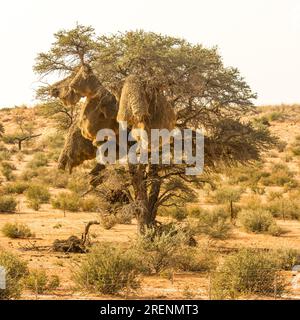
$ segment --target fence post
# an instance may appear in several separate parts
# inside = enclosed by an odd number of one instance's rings
[[[275,275],[274,291],[274,299],[277,300],[277,272]]]

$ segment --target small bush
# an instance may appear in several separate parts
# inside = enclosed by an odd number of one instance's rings
[[[216,255],[209,251],[197,248],[187,248],[187,250],[183,250],[176,255],[175,259],[176,265],[175,267],[182,271],[197,272],[204,272],[213,270],[216,266]]]
[[[6,289],[0,289],[0,300],[8,300],[15,299],[19,298],[22,290],[22,285],[21,281],[23,277],[27,275],[28,271],[27,264],[19,259],[18,257],[10,253],[0,250],[0,265],[4,267],[6,271]]]
[[[10,238],[15,239],[19,238],[23,239],[33,237],[34,235],[28,226],[24,224],[12,223],[7,223],[3,226],[2,231],[3,235]]]
[[[7,194],[22,194],[29,188],[29,184],[25,182],[19,181],[15,181],[17,182],[12,182],[5,185],[4,188],[4,192]]]
[[[125,289],[128,290],[135,290],[139,288],[139,273],[135,259],[131,256],[129,251],[125,251],[118,247],[112,246],[106,244],[94,248],[91,252],[87,254],[87,258],[75,272],[75,281],[83,288],[89,291],[105,294],[116,294]]]
[[[267,296],[270,295],[274,295],[275,289],[278,296],[284,292],[286,285],[282,277],[278,272],[278,261],[274,258],[272,254],[259,251],[252,251],[247,249],[243,249],[237,253],[227,257],[223,264],[215,274],[212,279],[212,294],[215,299],[235,299],[240,296],[244,296],[252,294]]]
[[[5,162],[3,164],[2,162],[1,168],[1,172],[3,175],[7,180],[7,181],[11,181],[15,179],[15,175],[13,174],[13,170],[14,170],[9,163]]]
[[[48,157],[45,153],[39,152],[35,154],[34,153],[33,159],[28,163],[27,167],[33,169],[35,169],[41,167],[47,166],[48,162]]]
[[[89,212],[97,212],[99,209],[99,199],[97,197],[89,196],[82,200],[81,200],[80,204],[82,211]]]
[[[4,150],[0,151],[0,161],[7,161],[11,160],[12,155],[11,154],[8,150]]]
[[[50,194],[48,188],[42,185],[36,184],[32,185],[30,185],[25,194],[28,201],[29,206],[35,210],[39,210],[41,204],[48,203],[50,199]]]
[[[168,216],[169,216],[178,221],[182,221],[186,219],[188,215],[187,209],[182,207],[177,207],[167,210]]]
[[[0,212],[8,213],[15,212],[17,204],[16,200],[12,197],[10,196],[1,196],[0,199]]]
[[[116,214],[116,219],[118,224],[122,224],[129,225],[132,223],[133,215],[131,212],[125,211],[121,210],[123,211],[121,211]]]
[[[259,233],[268,233],[270,228],[275,224],[274,218],[273,217],[268,211],[264,210],[253,210],[249,209],[251,210],[243,210],[240,217],[240,221],[246,231],[250,232]]]
[[[46,292],[50,292],[58,288],[60,284],[60,280],[58,276],[54,275],[50,276],[50,277],[46,274],[45,270],[32,270],[26,279],[25,282],[26,287],[33,292],[37,294],[42,294]]]
[[[228,220],[229,219],[228,214],[223,210],[225,209],[214,209],[216,210],[208,211],[203,211],[201,215],[199,216],[198,221],[198,231],[203,234],[207,235],[212,238],[217,239],[223,240],[229,238],[231,234],[232,227]]]
[[[103,228],[107,230],[109,230],[113,227],[118,223],[116,216],[115,217],[112,213],[111,215],[101,215],[100,219],[100,223]]]
[[[183,249],[187,240],[187,235],[180,230],[173,227],[169,228],[171,229],[158,233],[157,233],[155,229],[147,229],[144,235],[140,236],[137,241],[134,245],[133,249],[136,253],[136,254],[140,259],[139,263],[144,272],[150,273],[151,272],[159,273],[168,269],[178,266],[179,256],[181,252],[184,252]]]
[[[67,211],[76,212],[80,210],[80,200],[79,196],[73,193],[64,192],[60,192],[52,201],[52,204],[53,208],[63,210],[64,212]]]

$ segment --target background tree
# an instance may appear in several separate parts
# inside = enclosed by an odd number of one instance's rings
[[[193,189],[200,187],[210,173],[238,163],[245,163],[259,159],[261,152],[275,143],[266,128],[255,128],[247,118],[255,111],[252,101],[256,96],[241,76],[237,69],[224,66],[216,48],[208,49],[200,45],[194,45],[182,39],[141,31],[121,33],[110,36],[102,36],[95,41],[93,29],[77,26],[74,30],[55,33],[56,40],[50,51],[39,55],[34,70],[40,74],[63,70],[67,73],[83,61],[88,61],[104,86],[118,97],[124,81],[128,75],[137,75],[146,88],[153,88],[164,94],[176,111],[178,128],[202,129],[205,134],[205,163],[204,174],[197,176],[189,176],[185,174],[186,165],[131,165],[114,173],[119,175],[117,180],[127,194],[138,221],[139,229],[142,233],[145,226],[150,227],[155,225],[157,212],[160,206],[171,206],[184,201],[189,201],[194,195]],[[76,40],[74,44],[73,34],[77,34],[82,41],[79,51]]]
[[[40,134],[35,134],[34,131],[34,127],[33,122],[25,117],[22,113],[22,111],[18,111],[14,117],[14,121],[17,125],[16,131],[14,133],[10,134],[4,134],[2,138],[5,143],[12,144],[17,144],[18,146],[19,151],[23,150],[22,149],[23,143],[31,140],[40,136],[42,135]]]
[[[40,113],[44,116],[50,118],[55,122],[56,126],[56,128],[60,131],[65,131],[69,129],[72,125],[74,123],[75,123],[78,117],[80,109],[80,102],[77,107],[76,105],[75,107],[70,106],[68,107],[62,104],[59,100],[55,99],[55,100],[51,99],[51,100],[45,102],[38,106],[39,108]]]

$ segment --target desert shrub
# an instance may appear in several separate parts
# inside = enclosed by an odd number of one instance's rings
[[[214,270],[216,266],[216,255],[208,250],[196,248],[187,248],[187,250],[182,250],[176,255],[175,259],[175,263],[174,267],[175,267],[182,271],[197,272],[204,272]]]
[[[268,234],[269,234],[275,237],[279,237],[284,234],[287,233],[287,230],[284,229],[279,226],[275,223],[273,223],[273,225],[272,223],[268,229]]]
[[[10,238],[14,239],[18,238],[23,239],[33,237],[34,235],[31,231],[29,227],[25,224],[13,223],[7,223],[3,226],[2,231],[3,235]]]
[[[1,167],[1,172],[3,175],[7,180],[7,181],[11,181],[15,179],[15,175],[13,173],[14,169],[15,171],[15,166],[14,166],[7,162],[2,162]]]
[[[266,296],[267,295],[274,295],[275,289],[278,295],[280,295],[284,292],[286,285],[282,277],[278,271],[278,262],[272,254],[264,252],[245,249],[241,249],[238,253],[228,256],[225,260],[223,264],[213,276],[212,279],[212,294],[215,299],[234,299],[241,296],[253,294]]]
[[[82,211],[89,212],[97,212],[99,209],[99,199],[97,197],[91,196],[89,196],[81,200],[80,204]]]
[[[182,207],[175,207],[171,208],[167,208],[160,210],[160,214],[161,216],[165,216],[170,217],[178,221],[182,221],[186,219],[188,215],[188,212],[186,208]]]
[[[291,269],[292,271],[293,266],[298,265],[300,264],[300,253],[298,250],[292,249],[279,249],[272,252],[272,253],[275,258],[280,268],[281,269],[290,271]]]
[[[198,232],[207,235],[212,238],[224,240],[230,237],[232,228],[229,222],[229,217],[227,212],[222,208],[218,208],[220,209],[215,209],[211,211],[207,210],[202,212],[198,219]]]
[[[205,212],[205,210],[201,208],[197,207],[199,208],[192,208],[188,210],[188,216],[192,218],[198,218],[202,216],[203,212]]]
[[[0,153],[0,161],[7,161],[11,160],[12,155],[11,154],[8,150],[1,150]]]
[[[41,204],[48,203],[51,197],[48,189],[46,186],[38,184],[33,184],[31,185],[30,185],[25,194],[28,201],[29,206],[33,209],[37,211],[38,211],[41,205]]]
[[[55,197],[53,198],[51,203],[53,208],[63,210],[64,212],[67,211],[75,212],[80,210],[80,199],[78,195],[74,193],[65,192],[61,192]]]
[[[45,270],[32,270],[26,278],[25,280],[25,284],[28,289],[37,294],[42,294],[46,292],[50,292],[58,288],[60,284],[60,280],[58,276],[54,275],[53,275],[49,277],[46,272]]]
[[[106,244],[103,244],[94,248],[87,255],[86,259],[75,272],[75,281],[83,288],[89,291],[105,294],[116,294],[125,289],[128,290],[135,290],[139,288],[139,271],[137,267],[137,263],[130,253],[130,251],[125,251],[118,247]]]
[[[8,252],[0,250],[0,265],[4,267],[6,271],[6,289],[0,289],[0,300],[8,300],[15,299],[19,298],[22,289],[22,285],[21,281],[23,277],[27,275],[28,271],[27,264],[21,260],[16,256]]]
[[[267,119],[268,117],[269,121],[279,121],[283,119],[284,119],[284,113],[279,111],[274,111],[272,112],[268,114],[267,115]]]
[[[108,215],[106,215],[102,214],[100,217],[100,223],[101,225],[104,229],[109,230],[113,227],[118,223],[116,216],[112,214]]]
[[[75,193],[82,194],[86,191],[87,191],[88,186],[86,182],[87,179],[85,174],[82,172],[76,171],[69,179],[67,187],[70,190]]]
[[[33,158],[27,165],[28,168],[35,169],[40,167],[47,166],[48,162],[48,157],[45,153],[41,152],[39,152],[34,154]]]
[[[27,181],[28,182],[33,180],[33,178],[35,178],[39,176],[39,174],[37,170],[28,169],[23,171],[20,177],[23,181]]]
[[[140,236],[137,241],[134,245],[134,249],[138,257],[140,257],[140,261],[139,263],[143,270],[148,273],[152,272],[159,273],[168,269],[178,266],[178,258],[184,247],[187,241],[187,235],[183,232],[175,227],[171,227],[171,228],[159,233],[154,229],[146,229],[145,234]]]
[[[116,215],[116,219],[118,224],[122,224],[129,225],[132,223],[133,216],[132,212],[124,210],[120,210]]]
[[[300,204],[299,200],[281,198],[273,201],[267,202],[269,203],[265,205],[265,209],[269,211],[273,216],[273,217],[286,219],[299,220],[300,218]]]
[[[261,182],[266,186],[273,186],[271,185],[279,186],[283,186],[287,184],[291,183],[295,186],[297,186],[296,182],[293,178],[293,173],[289,170],[287,166],[283,164],[274,164],[272,168],[272,173],[267,177],[262,177]]]
[[[17,204],[16,200],[13,197],[9,196],[1,196],[0,199],[0,212],[4,212],[8,213],[11,212],[15,212]]]
[[[4,192],[7,194],[21,194],[28,189],[29,185],[28,183],[21,181],[14,181],[16,182],[11,182],[4,185]]]
[[[247,232],[262,233],[268,233],[272,234],[272,233],[277,236],[283,233],[283,230],[276,226],[276,223],[273,217],[268,211],[263,209],[259,209],[255,210],[250,209],[248,210],[243,210],[241,214],[240,221],[243,226]]]

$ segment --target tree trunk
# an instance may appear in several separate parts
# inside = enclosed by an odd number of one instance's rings
[[[140,208],[137,211],[136,216],[138,227],[138,234],[144,234],[146,229],[150,228],[155,226],[155,222],[157,211],[157,207],[156,207],[160,189],[160,182],[158,178],[157,171],[153,166],[149,167],[149,171],[147,175],[145,164],[129,168],[132,178],[132,185],[134,190],[135,196],[135,200],[138,204]],[[147,184],[150,180],[149,192],[148,196]]]
[[[22,140],[19,140],[18,143],[18,150],[21,151],[22,149]]]

